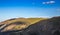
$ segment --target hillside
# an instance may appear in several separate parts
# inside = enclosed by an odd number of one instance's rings
[[[42,20],[45,20],[47,18],[12,18],[14,19],[9,19],[4,21],[0,23],[0,26],[1,32],[6,31],[16,30],[20,30],[26,28],[30,25]]]

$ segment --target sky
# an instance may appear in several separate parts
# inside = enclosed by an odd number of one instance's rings
[[[60,0],[0,0],[0,21],[2,21],[13,18],[17,18],[22,17],[27,18],[32,17],[36,18],[34,17],[39,17],[48,18],[56,16],[60,16],[60,3],[59,5],[60,1]]]

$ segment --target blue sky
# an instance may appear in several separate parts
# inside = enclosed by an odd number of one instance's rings
[[[2,21],[13,18],[26,17],[26,18],[31,17],[43,17],[43,18],[56,16],[60,16],[60,3],[59,5],[60,1],[60,0],[0,0],[0,21]]]

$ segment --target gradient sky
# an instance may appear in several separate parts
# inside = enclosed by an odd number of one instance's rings
[[[24,17],[28,18],[29,17],[43,17],[43,18],[56,16],[60,16],[60,3],[59,5],[60,1],[60,0],[0,0],[0,21],[4,21],[4,20],[13,18]]]

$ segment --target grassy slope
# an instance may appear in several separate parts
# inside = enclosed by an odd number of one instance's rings
[[[9,24],[16,22],[22,22],[20,21],[25,22],[29,23],[28,24],[24,25],[17,25],[14,26],[14,24],[13,25],[10,25],[3,30],[4,31],[6,31],[6,29],[9,30],[7,28],[11,28],[13,29],[9,29],[11,30],[14,29],[15,30],[19,30],[23,28],[21,27],[25,28],[29,26],[30,25],[42,20],[45,20],[47,18],[18,18],[14,19],[10,20],[12,19],[8,20],[5,21],[1,23],[3,24]],[[12,28],[11,26],[13,26],[15,27]]]
[[[28,18],[29,22],[32,24],[33,24],[39,21],[47,19],[45,18]]]

